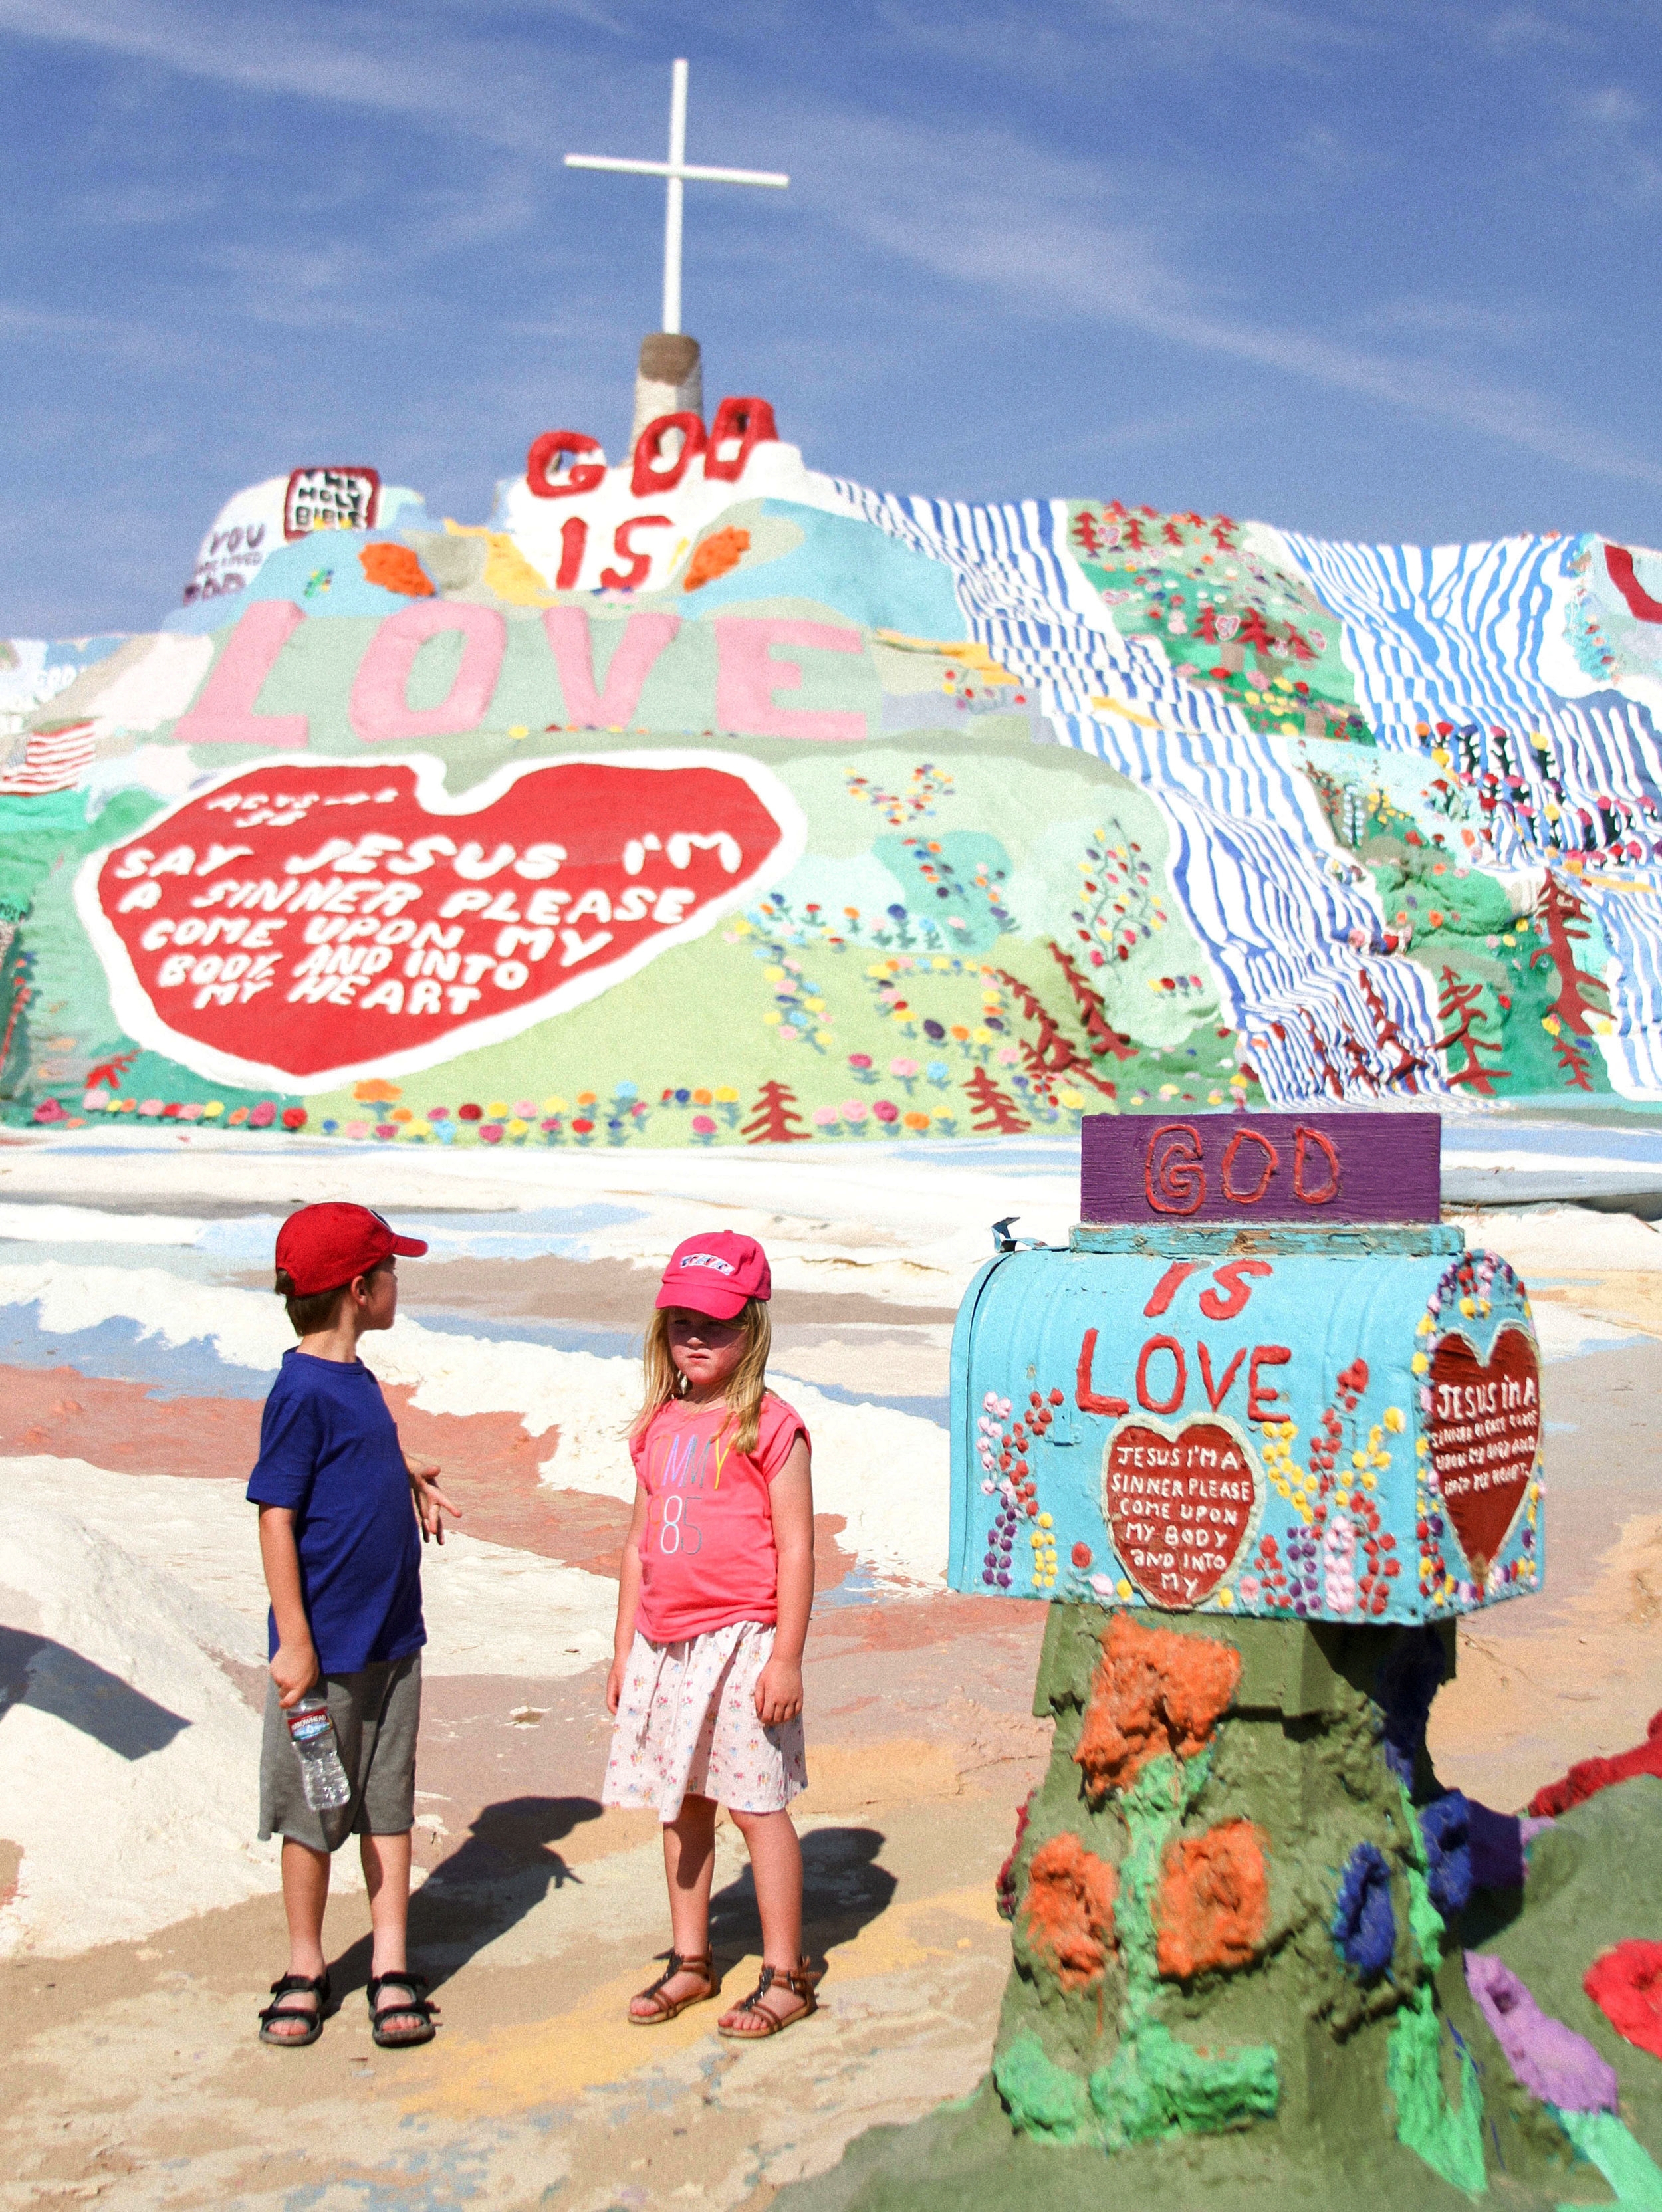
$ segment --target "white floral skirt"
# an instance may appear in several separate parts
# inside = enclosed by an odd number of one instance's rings
[[[676,1820],[685,1796],[706,1796],[734,1810],[759,1813],[781,1810],[807,1784],[802,1718],[765,1729],[758,1719],[753,1701],[756,1683],[774,1648],[775,1626],[745,1620],[679,1642],[654,1644],[637,1631],[626,1666],[601,1799],[610,1806],[655,1809],[664,1825]]]

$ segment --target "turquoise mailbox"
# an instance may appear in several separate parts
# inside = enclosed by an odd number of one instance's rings
[[[961,1307],[953,1340],[952,1585],[970,1592],[1302,1621],[1396,1625],[1434,1621],[1541,1587],[1543,1572],[1539,1360],[1525,1290],[1509,1267],[1437,1219],[1439,1121],[1434,1114],[1090,1118],[1082,1129],[1082,1219],[1064,1249],[1003,1247],[980,1271]]]

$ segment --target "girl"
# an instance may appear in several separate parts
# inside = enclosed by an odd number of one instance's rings
[[[602,1798],[606,1804],[656,1808],[662,1824],[673,1938],[665,1973],[630,2002],[634,2024],[658,2025],[718,1993],[708,1931],[716,1802],[726,1804],[749,1850],[764,1938],[764,1964],[757,1990],[720,2018],[720,2033],[739,2039],[770,2036],[814,2012],[819,1975],[801,1953],[802,1858],[786,1804],[806,1786],[801,1662],[814,1589],[809,1437],[799,1415],[765,1388],[771,1273],[763,1249],[750,1237],[719,1231],[683,1242],[670,1258],[645,1341],[645,1401],[630,1434],[637,1486],[633,1519],[621,1554],[615,1650],[606,1694],[616,1725]]]

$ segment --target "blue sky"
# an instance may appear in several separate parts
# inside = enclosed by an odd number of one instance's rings
[[[1328,536],[1432,541],[1560,527],[1662,545],[1662,5],[1323,0],[849,0],[649,6],[626,0],[0,0],[4,133],[0,133],[0,635],[145,628],[177,601],[202,531],[235,488],[304,462],[365,461],[425,492],[433,512],[478,521],[538,430],[575,426],[623,450],[637,340],[658,322],[662,186],[564,170],[565,150],[661,156],[672,57],[691,58],[691,159],[790,171],[788,193],[689,187],[685,324],[705,344],[706,392],[761,392],[813,465],[883,487],[979,498],[1068,493],[1253,515]]]

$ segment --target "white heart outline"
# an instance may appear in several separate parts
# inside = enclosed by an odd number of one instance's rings
[[[1221,1589],[1231,1589],[1245,1569],[1253,1543],[1259,1534],[1267,1504],[1268,1483],[1247,1431],[1233,1418],[1208,1409],[1179,1419],[1175,1428],[1167,1426],[1164,1419],[1137,1410],[1117,1420],[1105,1444],[1099,1480],[1100,1510],[1108,1548],[1123,1576],[1150,1607],[1163,1612],[1193,1613],[1215,1602]],[[1252,1507],[1240,1535],[1232,1565],[1201,1599],[1176,1605],[1152,1595],[1119,1551],[1109,1504],[1108,1474],[1114,1442],[1123,1430],[1134,1427],[1152,1431],[1171,1444],[1178,1442],[1184,1431],[1204,1426],[1221,1428],[1240,1449],[1252,1480]]]
[[[1491,1334],[1487,1354],[1480,1356],[1475,1339],[1463,1325],[1443,1329],[1434,1338],[1424,1380],[1434,1388],[1436,1353],[1444,1343],[1456,1338],[1464,1345],[1479,1370],[1490,1370],[1501,1335],[1510,1331],[1523,1336],[1534,1357],[1537,1397],[1537,1432],[1534,1454],[1514,1510],[1485,1566],[1484,1588],[1518,1528],[1519,1522],[1527,1508],[1531,1487],[1537,1483],[1544,1455],[1545,1423],[1540,1347],[1531,1325],[1520,1316],[1507,1313],[1497,1322]],[[1434,1415],[1428,1419],[1426,1434],[1431,1448],[1428,1457],[1438,1480],[1438,1500],[1446,1528],[1469,1570],[1475,1565],[1443,1492],[1440,1469],[1437,1469]]]
[[[184,797],[143,824],[87,857],[75,879],[76,908],[106,975],[113,1016],[127,1036],[208,1079],[312,1096],[369,1076],[413,1073],[512,1037],[548,1018],[594,998],[644,969],[663,951],[700,937],[751,896],[765,878],[788,872],[806,848],[807,823],[801,805],[775,772],[748,756],[703,749],[623,750],[542,756],[508,763],[456,798],[446,787],[447,763],[431,754],[375,755],[359,759],[287,753],[246,760],[194,785]],[[464,1021],[426,1043],[375,1054],[340,1066],[302,1073],[231,1054],[174,1029],[155,1006],[134,966],[125,941],[102,908],[98,879],[114,852],[154,833],[222,787],[259,775],[300,775],[343,769],[372,779],[378,771],[399,766],[414,772],[416,802],[433,817],[466,817],[492,805],[521,778],[549,769],[597,764],[661,772],[710,768],[742,781],[770,814],[781,835],[762,861],[679,924],[667,927],[614,961],[472,1023]]]

